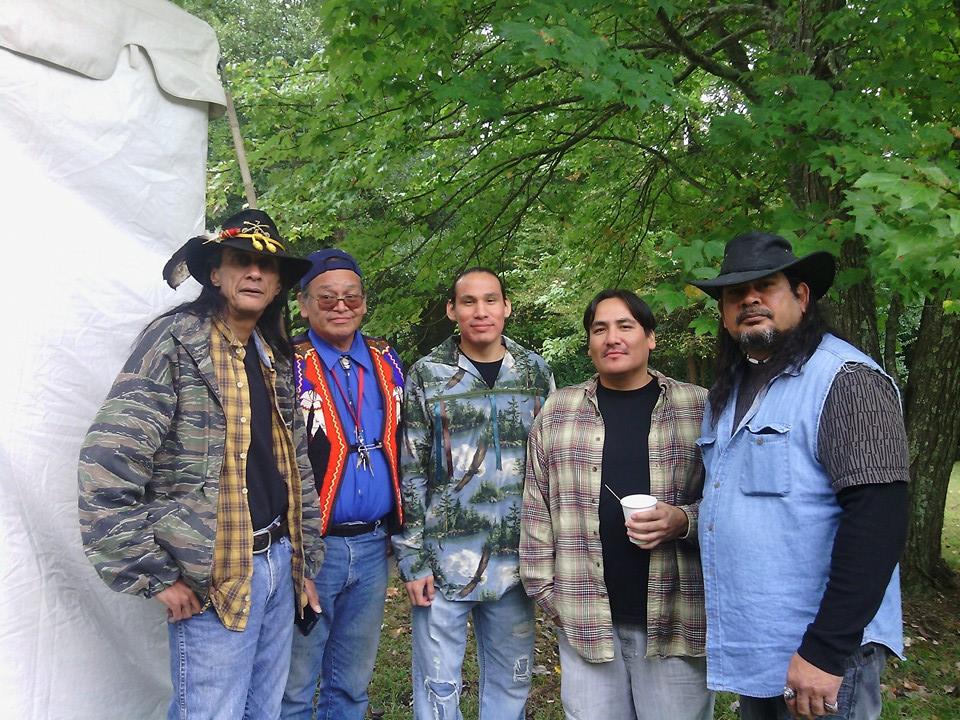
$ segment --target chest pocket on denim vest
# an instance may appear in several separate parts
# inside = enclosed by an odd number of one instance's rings
[[[790,427],[785,425],[770,423],[750,423],[744,428],[742,442],[746,443],[743,454],[743,473],[740,479],[740,489],[743,494],[754,496],[784,496],[790,492],[791,484],[791,471],[789,457]]]

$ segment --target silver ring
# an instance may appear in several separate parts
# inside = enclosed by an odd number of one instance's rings
[[[796,699],[796,691],[792,688],[788,686],[784,686],[782,693],[783,699],[786,701],[790,701]]]
[[[830,703],[824,700],[824,707],[829,713],[833,714],[837,713],[839,709],[839,703]]]

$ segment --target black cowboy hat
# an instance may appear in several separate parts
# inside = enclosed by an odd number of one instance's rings
[[[690,281],[692,285],[699,288],[715,299],[720,299],[724,287],[745,283],[782,271],[805,282],[810,288],[812,299],[817,300],[825,294],[833,283],[836,267],[834,257],[828,252],[818,251],[801,258],[795,256],[790,243],[780,236],[756,231],[737,236],[727,243],[719,275],[713,279]]]
[[[217,232],[191,238],[175,253],[164,267],[163,276],[171,287],[176,288],[189,274],[205,287],[211,287],[210,273],[215,256],[224,246],[277,258],[281,282],[285,290],[293,287],[304,273],[311,269],[310,261],[288,253],[284,250],[284,243],[274,222],[265,212],[255,209],[248,209],[235,214],[222,223],[222,228]]]

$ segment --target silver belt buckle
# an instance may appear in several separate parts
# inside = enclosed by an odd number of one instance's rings
[[[254,542],[257,537],[266,534],[268,538],[267,546],[259,550],[253,550],[251,554],[261,554],[269,550],[272,546],[272,530],[278,527],[282,524],[282,519],[278,516],[269,525],[262,529],[253,533]]]
[[[253,551],[253,554],[261,554],[269,550],[272,545],[272,536],[269,530],[266,533],[268,538],[268,542],[267,546],[259,550]]]

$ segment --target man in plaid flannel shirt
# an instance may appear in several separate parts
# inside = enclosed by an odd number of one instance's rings
[[[562,676],[561,695],[567,718],[579,720],[595,717],[598,707],[609,720],[707,720],[713,716],[713,694],[706,688],[704,599],[697,535],[697,519],[704,475],[696,443],[707,390],[671,379],[648,368],[649,353],[656,347],[655,318],[647,305],[630,290],[605,290],[596,296],[583,314],[590,355],[598,374],[586,382],[556,391],[536,419],[529,437],[520,540],[520,573],[526,591],[557,626]],[[634,514],[626,523],[617,496],[648,493],[659,500],[653,510]]]

